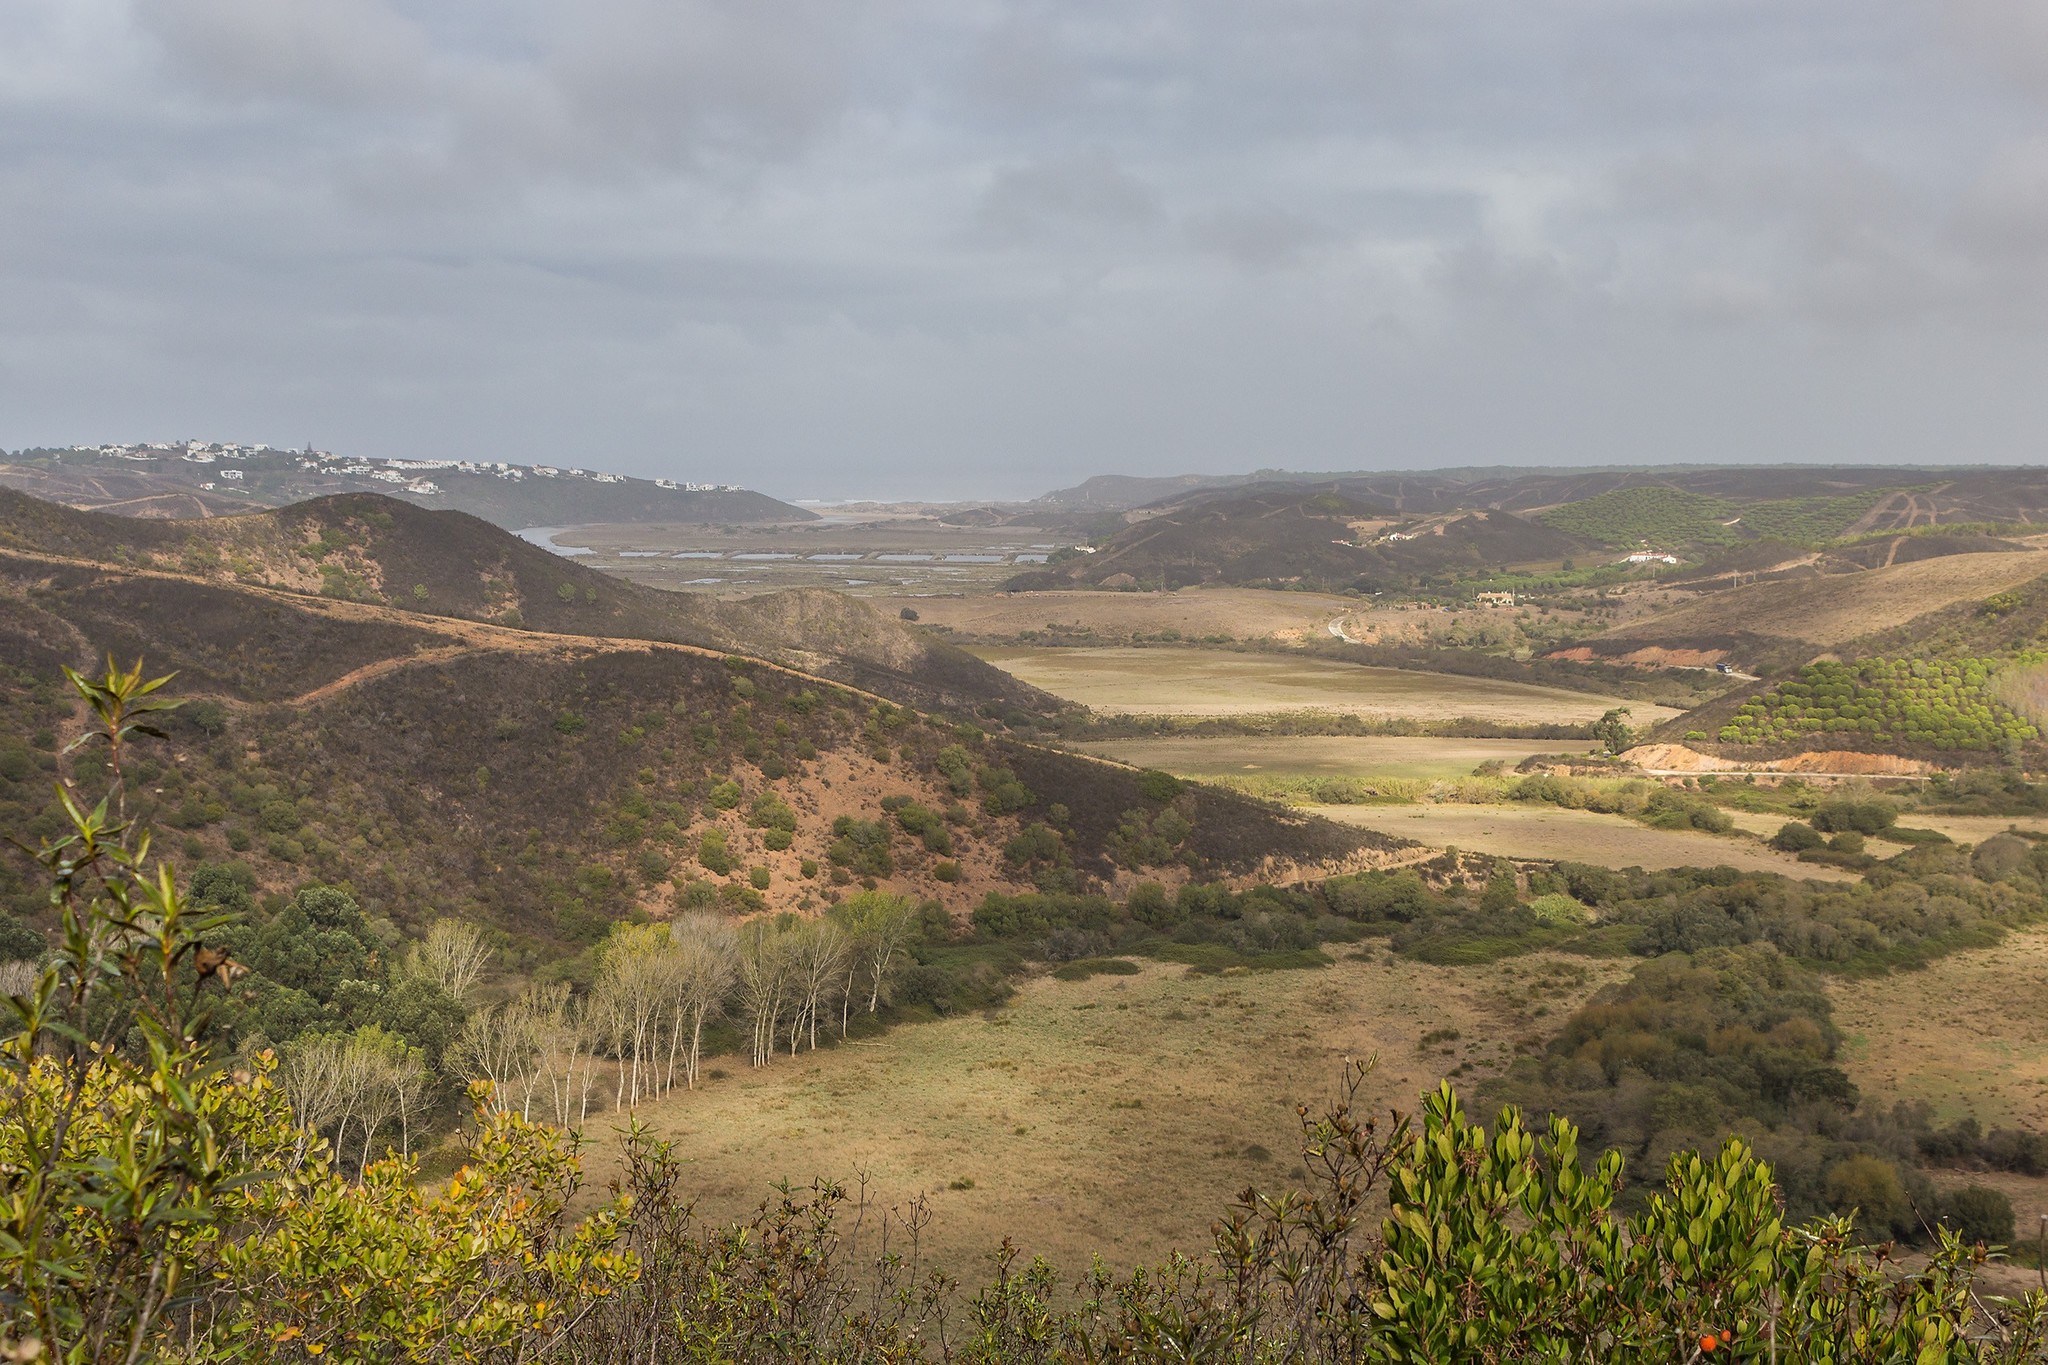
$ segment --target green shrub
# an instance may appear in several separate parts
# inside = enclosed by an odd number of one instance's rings
[[[1587,907],[1567,894],[1551,893],[1536,898],[1529,903],[1528,910],[1539,923],[1552,926],[1583,925],[1589,921],[1590,913]]]
[[[1854,1216],[1861,1232],[1875,1240],[1889,1239],[1897,1229],[1911,1230],[1915,1216],[1897,1165],[1871,1154],[1852,1155],[1830,1167],[1824,1175],[1824,1193],[1830,1205],[1844,1216]]]
[[[1941,1220],[1952,1228],[1964,1242],[1989,1246],[2011,1246],[2015,1236],[2015,1217],[2013,1207],[2007,1196],[1996,1190],[1973,1184],[1947,1195],[1942,1201]]]
[[[1063,964],[1052,972],[1053,978],[1064,981],[1081,981],[1097,975],[1129,976],[1138,974],[1141,970],[1137,964],[1126,959],[1116,958],[1089,958]]]
[[[1786,822],[1769,841],[1771,847],[1784,852],[1797,853],[1820,847],[1825,843],[1824,837],[1812,826],[1802,822]]]
[[[1824,833],[1853,832],[1868,836],[1881,835],[1890,829],[1897,821],[1897,810],[1893,803],[1882,799],[1858,800],[1844,798],[1825,801],[1817,808],[1811,820],[1814,829]]]
[[[2000,881],[2031,865],[2032,847],[2027,841],[2011,834],[1997,834],[1986,839],[1974,850],[1971,860],[1972,870],[1979,876],[1991,881]]]

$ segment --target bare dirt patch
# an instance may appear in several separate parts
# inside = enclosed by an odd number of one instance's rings
[[[1595,720],[1612,707],[1629,707],[1635,724],[1658,724],[1681,713],[1649,704],[1520,683],[1407,670],[1369,667],[1303,656],[1173,648],[977,648],[973,653],[1032,685],[1099,711],[1151,715],[1222,716],[1314,711],[1430,721],[1468,717],[1508,724],[1571,724]]]
[[[1775,872],[1801,879],[1855,880],[1855,874],[1840,869],[1806,864],[1748,839],[1685,831],[1653,829],[1618,816],[1540,805],[1423,803],[1411,805],[1305,807],[1330,819],[1412,839],[1439,848],[1448,846],[1505,857],[1577,861],[1612,867],[1640,866],[1649,869],[1725,865],[1752,871]]]
[[[1747,763],[1702,753],[1680,744],[1661,743],[1637,746],[1626,751],[1621,757],[1648,772],[1660,774],[1741,772],[1799,774],[1806,776],[1925,776],[1935,771],[1935,766],[1925,761],[1893,755],[1846,751],[1810,751],[1775,760]]]
[[[1247,1184],[1277,1190],[1301,1180],[1295,1103],[1317,1104],[1329,1094],[1345,1056],[1381,1058],[1368,1090],[1373,1104],[1408,1109],[1440,1076],[1463,1067],[1472,1079],[1491,1073],[1629,964],[1540,955],[1486,968],[1433,968],[1369,948],[1371,962],[1348,959],[1320,970],[1195,977],[1182,967],[1146,964],[1138,976],[1027,982],[1011,1006],[989,1014],[901,1028],[875,1040],[780,1060],[759,1072],[721,1058],[730,1075],[638,1111],[660,1133],[678,1140],[705,1218],[739,1217],[771,1193],[772,1181],[870,1174],[875,1197],[888,1204],[926,1195],[937,1213],[926,1247],[947,1270],[972,1278],[986,1274],[985,1257],[1006,1235],[1075,1276],[1095,1251],[1121,1266],[1159,1260],[1169,1249],[1202,1250],[1211,1223]],[[616,1137],[593,1132],[589,1183],[597,1189],[616,1166]],[[1422,1035],[1443,1029],[1457,1034],[1423,1047]]]

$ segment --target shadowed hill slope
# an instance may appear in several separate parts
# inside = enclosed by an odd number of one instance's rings
[[[377,494],[347,494],[269,511],[195,521],[142,520],[74,510],[0,488],[0,548],[98,562],[214,583],[267,587],[393,609],[567,634],[675,642],[769,658],[911,704],[999,715],[1015,709],[1047,714],[1062,704],[954,647],[880,614],[857,600],[822,590],[804,590],[732,602],[629,584],[547,552],[466,513],[428,510]]]
[[[802,672],[697,645],[520,628],[278,588],[0,549],[0,819],[41,834],[50,777],[74,763],[54,751],[74,703],[55,675],[59,664],[88,667],[111,651],[180,675],[170,754],[136,771],[135,801],[184,862],[243,860],[264,889],[320,880],[350,883],[374,911],[410,928],[451,909],[500,926],[536,964],[598,937],[616,919],[698,906],[814,912],[842,887],[868,881],[963,912],[987,892],[1318,872],[1387,861],[1402,844],[1223,793],[986,734]],[[41,903],[18,861],[0,871],[0,903],[34,922]],[[803,600],[782,625],[804,628]]]

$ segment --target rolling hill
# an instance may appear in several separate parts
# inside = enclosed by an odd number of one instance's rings
[[[215,584],[257,586],[381,606],[403,614],[452,617],[564,634],[663,641],[762,656],[911,704],[1001,716],[1008,712],[1045,713],[1061,704],[972,657],[853,600],[824,590],[802,590],[735,602],[663,591],[621,581],[535,547],[467,513],[430,511],[377,493],[338,495],[271,511],[193,521],[142,520],[70,509],[0,488],[0,550],[124,567]]]
[[[179,674],[170,750],[137,769],[136,802],[185,864],[242,862],[264,892],[320,880],[349,883],[369,911],[410,930],[448,910],[497,926],[530,965],[594,940],[618,919],[700,905],[815,910],[847,884],[871,882],[963,910],[989,890],[1086,887],[1361,865],[1398,843],[1127,768],[1039,748],[767,659],[745,636],[792,641],[817,627],[861,647],[890,638],[894,621],[865,636],[808,593],[763,615],[663,616],[664,603],[534,550],[474,519],[362,498],[200,523],[149,523],[69,511],[10,495],[0,524],[0,807],[8,828],[46,834],[49,778],[67,764],[55,750],[73,715],[57,666],[87,667],[111,653]],[[990,692],[986,666],[926,682],[917,670],[948,667],[943,646],[894,668],[868,658],[841,669],[941,695],[962,687],[993,702],[1028,698],[1014,685]],[[0,902],[31,919],[40,905],[18,860],[0,875]],[[334,557],[361,581],[346,595],[307,589]],[[320,558],[299,551],[335,529],[358,538]],[[415,574],[444,600],[400,606]],[[668,633],[635,637],[635,621]]]
[[[1036,505],[1147,515],[1234,496],[1255,488],[1329,488],[1399,513],[1419,515],[1481,508],[1537,513],[1630,490],[1665,490],[1723,502],[1735,509],[1762,503],[1786,503],[1743,535],[1779,534],[1788,520],[1840,521],[1840,534],[1859,534],[1961,523],[2048,522],[2048,469],[2025,467],[1759,465],[1693,466],[1659,465],[1532,471],[1502,467],[1424,471],[1303,473],[1269,470],[1243,475],[1190,475],[1166,478],[1100,476],[1044,496]],[[1863,505],[1846,519],[1847,499]]]
[[[342,457],[322,452],[186,442],[152,446],[80,447],[0,452],[0,485],[79,508],[147,518],[183,518],[224,515],[348,492],[377,492],[425,507],[463,510],[508,529],[602,522],[745,523],[809,521],[816,514],[747,489],[723,485],[688,485],[575,469],[468,460],[384,461]]]
[[[1558,560],[1587,549],[1587,542],[1510,513],[1486,510],[1423,518],[1396,516],[1346,490],[1288,485],[1199,500],[1133,522],[1087,555],[1074,555],[1010,581],[1012,590],[1076,587],[1177,589],[1201,584],[1376,591],[1405,588],[1433,578],[1527,561]]]

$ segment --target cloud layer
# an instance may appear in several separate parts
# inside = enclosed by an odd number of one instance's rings
[[[198,436],[315,443],[363,455],[458,453],[750,482],[788,495],[1022,495],[1097,472],[1683,460],[2038,460],[2048,405],[2048,27],[2034,1],[1464,0],[1421,6],[1382,0],[1072,0],[19,0],[0,19],[0,445]]]

